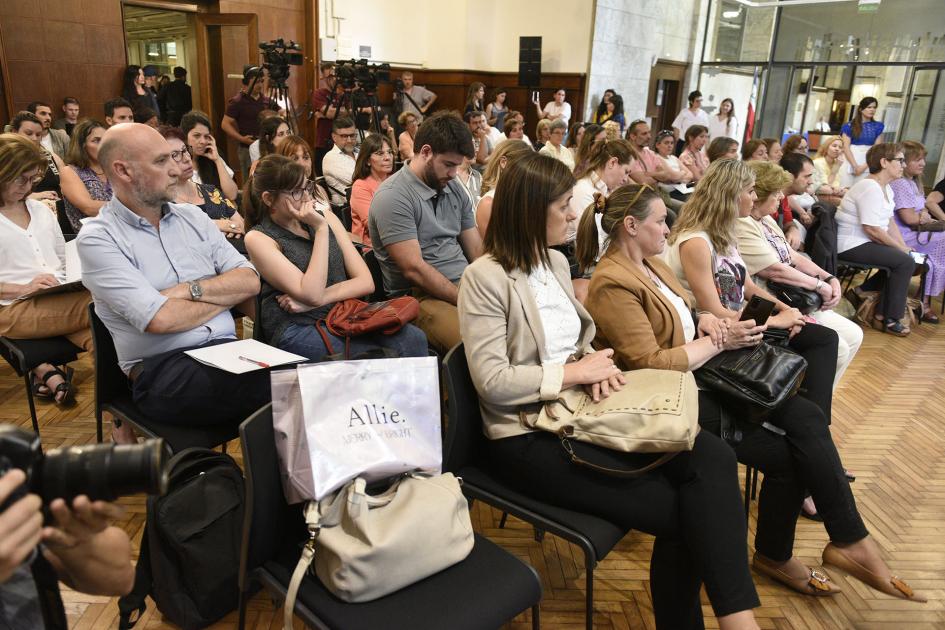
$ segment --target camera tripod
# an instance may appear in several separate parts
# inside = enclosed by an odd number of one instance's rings
[[[346,110],[352,113],[356,128],[359,135],[359,143],[364,140],[365,132],[372,129],[376,133],[381,133],[380,126],[380,107],[375,93],[365,91],[361,88],[343,88],[342,93],[334,93],[324,108],[321,114],[326,115],[329,108],[334,107],[338,110]],[[369,114],[363,109],[370,109],[369,119],[366,123],[361,117]]]
[[[270,79],[269,85],[264,95],[269,99],[269,107],[276,111],[280,111],[279,103],[285,103],[285,114],[284,118],[292,134],[299,134],[299,127],[298,120],[299,114],[291,98],[286,82],[283,80],[274,80]],[[251,93],[259,79],[258,75],[250,86],[249,91]]]

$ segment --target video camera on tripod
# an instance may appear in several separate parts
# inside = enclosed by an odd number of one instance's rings
[[[373,64],[363,58],[358,60],[352,59],[335,62],[334,82],[328,87],[333,97],[325,106],[323,113],[327,113],[329,107],[350,110],[354,116],[356,126],[363,140],[364,131],[372,127],[376,132],[380,133],[380,122],[379,107],[376,93],[379,83],[390,83],[390,67],[389,63]],[[370,119],[368,113],[363,110],[370,110]]]
[[[255,84],[263,75],[263,71],[268,72],[269,86],[266,96],[270,99],[271,108],[278,110],[283,105],[286,112],[286,121],[293,133],[298,133],[297,112],[290,97],[287,84],[290,74],[290,66],[299,66],[303,65],[304,58],[301,45],[291,40],[287,43],[284,39],[281,38],[258,44],[263,62],[258,66],[249,66],[244,68],[243,76],[254,76],[253,82],[250,87],[250,93]]]
[[[290,74],[290,66],[301,66],[303,62],[303,55],[301,45],[291,40],[287,43],[284,39],[280,38],[267,42],[263,42],[258,44],[263,60],[262,68],[268,71],[271,83],[284,86]]]

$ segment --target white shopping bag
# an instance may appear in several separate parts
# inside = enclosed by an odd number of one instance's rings
[[[320,500],[356,477],[363,477],[369,482],[414,470],[436,474],[440,473],[442,457],[438,363],[436,357],[424,357],[317,363],[297,367],[306,445],[311,467],[313,495],[296,498]],[[296,462],[295,471],[304,469]]]

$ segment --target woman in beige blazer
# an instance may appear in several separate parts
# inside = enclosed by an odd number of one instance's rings
[[[823,561],[844,570],[878,590],[904,599],[925,600],[892,574],[861,519],[821,409],[815,403],[795,395],[767,416],[765,426],[728,417],[738,407],[709,391],[699,391],[699,420],[706,433],[722,434],[734,448],[740,462],[759,468],[765,474],[759,502],[753,566],[756,570],[804,594],[819,596],[836,594],[839,590],[824,572],[809,568],[793,555],[795,525],[807,488],[813,495],[831,540],[823,552]],[[717,318],[709,313],[694,315],[681,283],[657,256],[663,251],[669,230],[665,222],[666,208],[658,192],[645,186],[629,185],[618,189],[596,208],[590,208],[580,222],[579,242],[598,242],[596,213],[607,236],[607,248],[592,276],[586,306],[597,324],[596,346],[614,347],[614,358],[621,369],[655,368],[692,371],[723,351],[760,344],[764,327],[751,320],[744,322]]]
[[[548,247],[566,242],[569,223],[577,216],[569,207],[573,179],[566,166],[552,157],[534,154],[511,163],[497,187],[492,216],[484,242],[484,255],[467,268],[460,284],[458,306],[461,330],[472,378],[479,394],[485,431],[496,470],[518,491],[555,505],[600,516],[625,527],[656,535],[651,567],[653,607],[658,629],[703,628],[699,591],[703,582],[722,629],[758,628],[751,609],[759,604],[745,557],[746,528],[738,488],[734,455],[716,436],[704,431],[696,437],[694,448],[640,477],[629,479],[611,477],[570,463],[554,434],[530,430],[520,421],[520,412],[530,413],[568,387],[584,386],[596,397],[624,385],[619,369],[613,365],[611,349],[595,351],[589,345],[595,334],[594,323],[574,296],[566,258]],[[573,446],[584,458],[615,468],[639,468],[652,462],[659,455],[624,453],[574,441]]]

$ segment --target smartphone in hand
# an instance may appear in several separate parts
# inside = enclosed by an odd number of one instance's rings
[[[740,317],[740,321],[754,320],[756,325],[764,325],[774,310],[775,303],[759,296],[755,294],[750,300],[747,306],[744,308]]]

